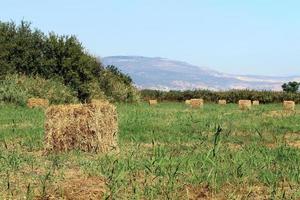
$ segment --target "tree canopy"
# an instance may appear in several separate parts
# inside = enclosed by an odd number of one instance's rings
[[[284,83],[282,86],[283,91],[287,92],[294,93],[298,92],[300,84],[299,82],[294,81],[292,82]]]

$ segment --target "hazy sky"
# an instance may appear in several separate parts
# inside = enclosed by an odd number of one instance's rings
[[[134,55],[162,57],[186,61],[196,65],[209,67],[224,72],[239,74],[284,75],[300,75],[300,0],[294,0],[105,0],[43,0],[5,0],[0,0],[0,20],[5,21],[12,20],[18,22],[23,19],[32,22],[33,26],[46,32],[51,31],[61,34],[73,34],[77,36],[91,53],[101,57],[117,55]]]

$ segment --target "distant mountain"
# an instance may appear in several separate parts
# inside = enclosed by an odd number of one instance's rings
[[[277,77],[265,76],[243,75],[234,75],[222,73],[206,68],[193,65],[185,62],[156,57],[126,56],[113,56],[101,58],[101,61],[106,65],[114,65],[119,68],[123,72],[129,74],[132,78],[137,86],[140,88],[167,90],[208,89],[213,90],[242,89],[273,90],[281,90],[282,83],[289,81],[300,81],[300,77]]]

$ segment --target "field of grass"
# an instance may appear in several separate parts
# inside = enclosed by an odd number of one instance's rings
[[[156,106],[151,107],[145,104],[118,104],[119,122],[119,137],[120,153],[116,155],[98,155],[77,151],[61,154],[43,155],[44,129],[43,131],[44,115],[42,110],[8,105],[0,105],[0,199],[300,199],[300,112],[284,113],[280,104],[261,105],[249,111],[239,111],[237,105],[231,104],[224,106],[209,104],[201,109],[192,109],[181,103],[162,103]]]

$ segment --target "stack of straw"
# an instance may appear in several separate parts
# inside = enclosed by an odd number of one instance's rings
[[[116,150],[118,151],[117,138],[118,125],[117,122],[117,113],[115,107],[111,104],[107,102],[102,102],[100,101],[87,104],[61,105],[51,106],[46,110],[45,133],[45,148],[46,152],[63,152],[76,149],[88,152],[107,153]]]

